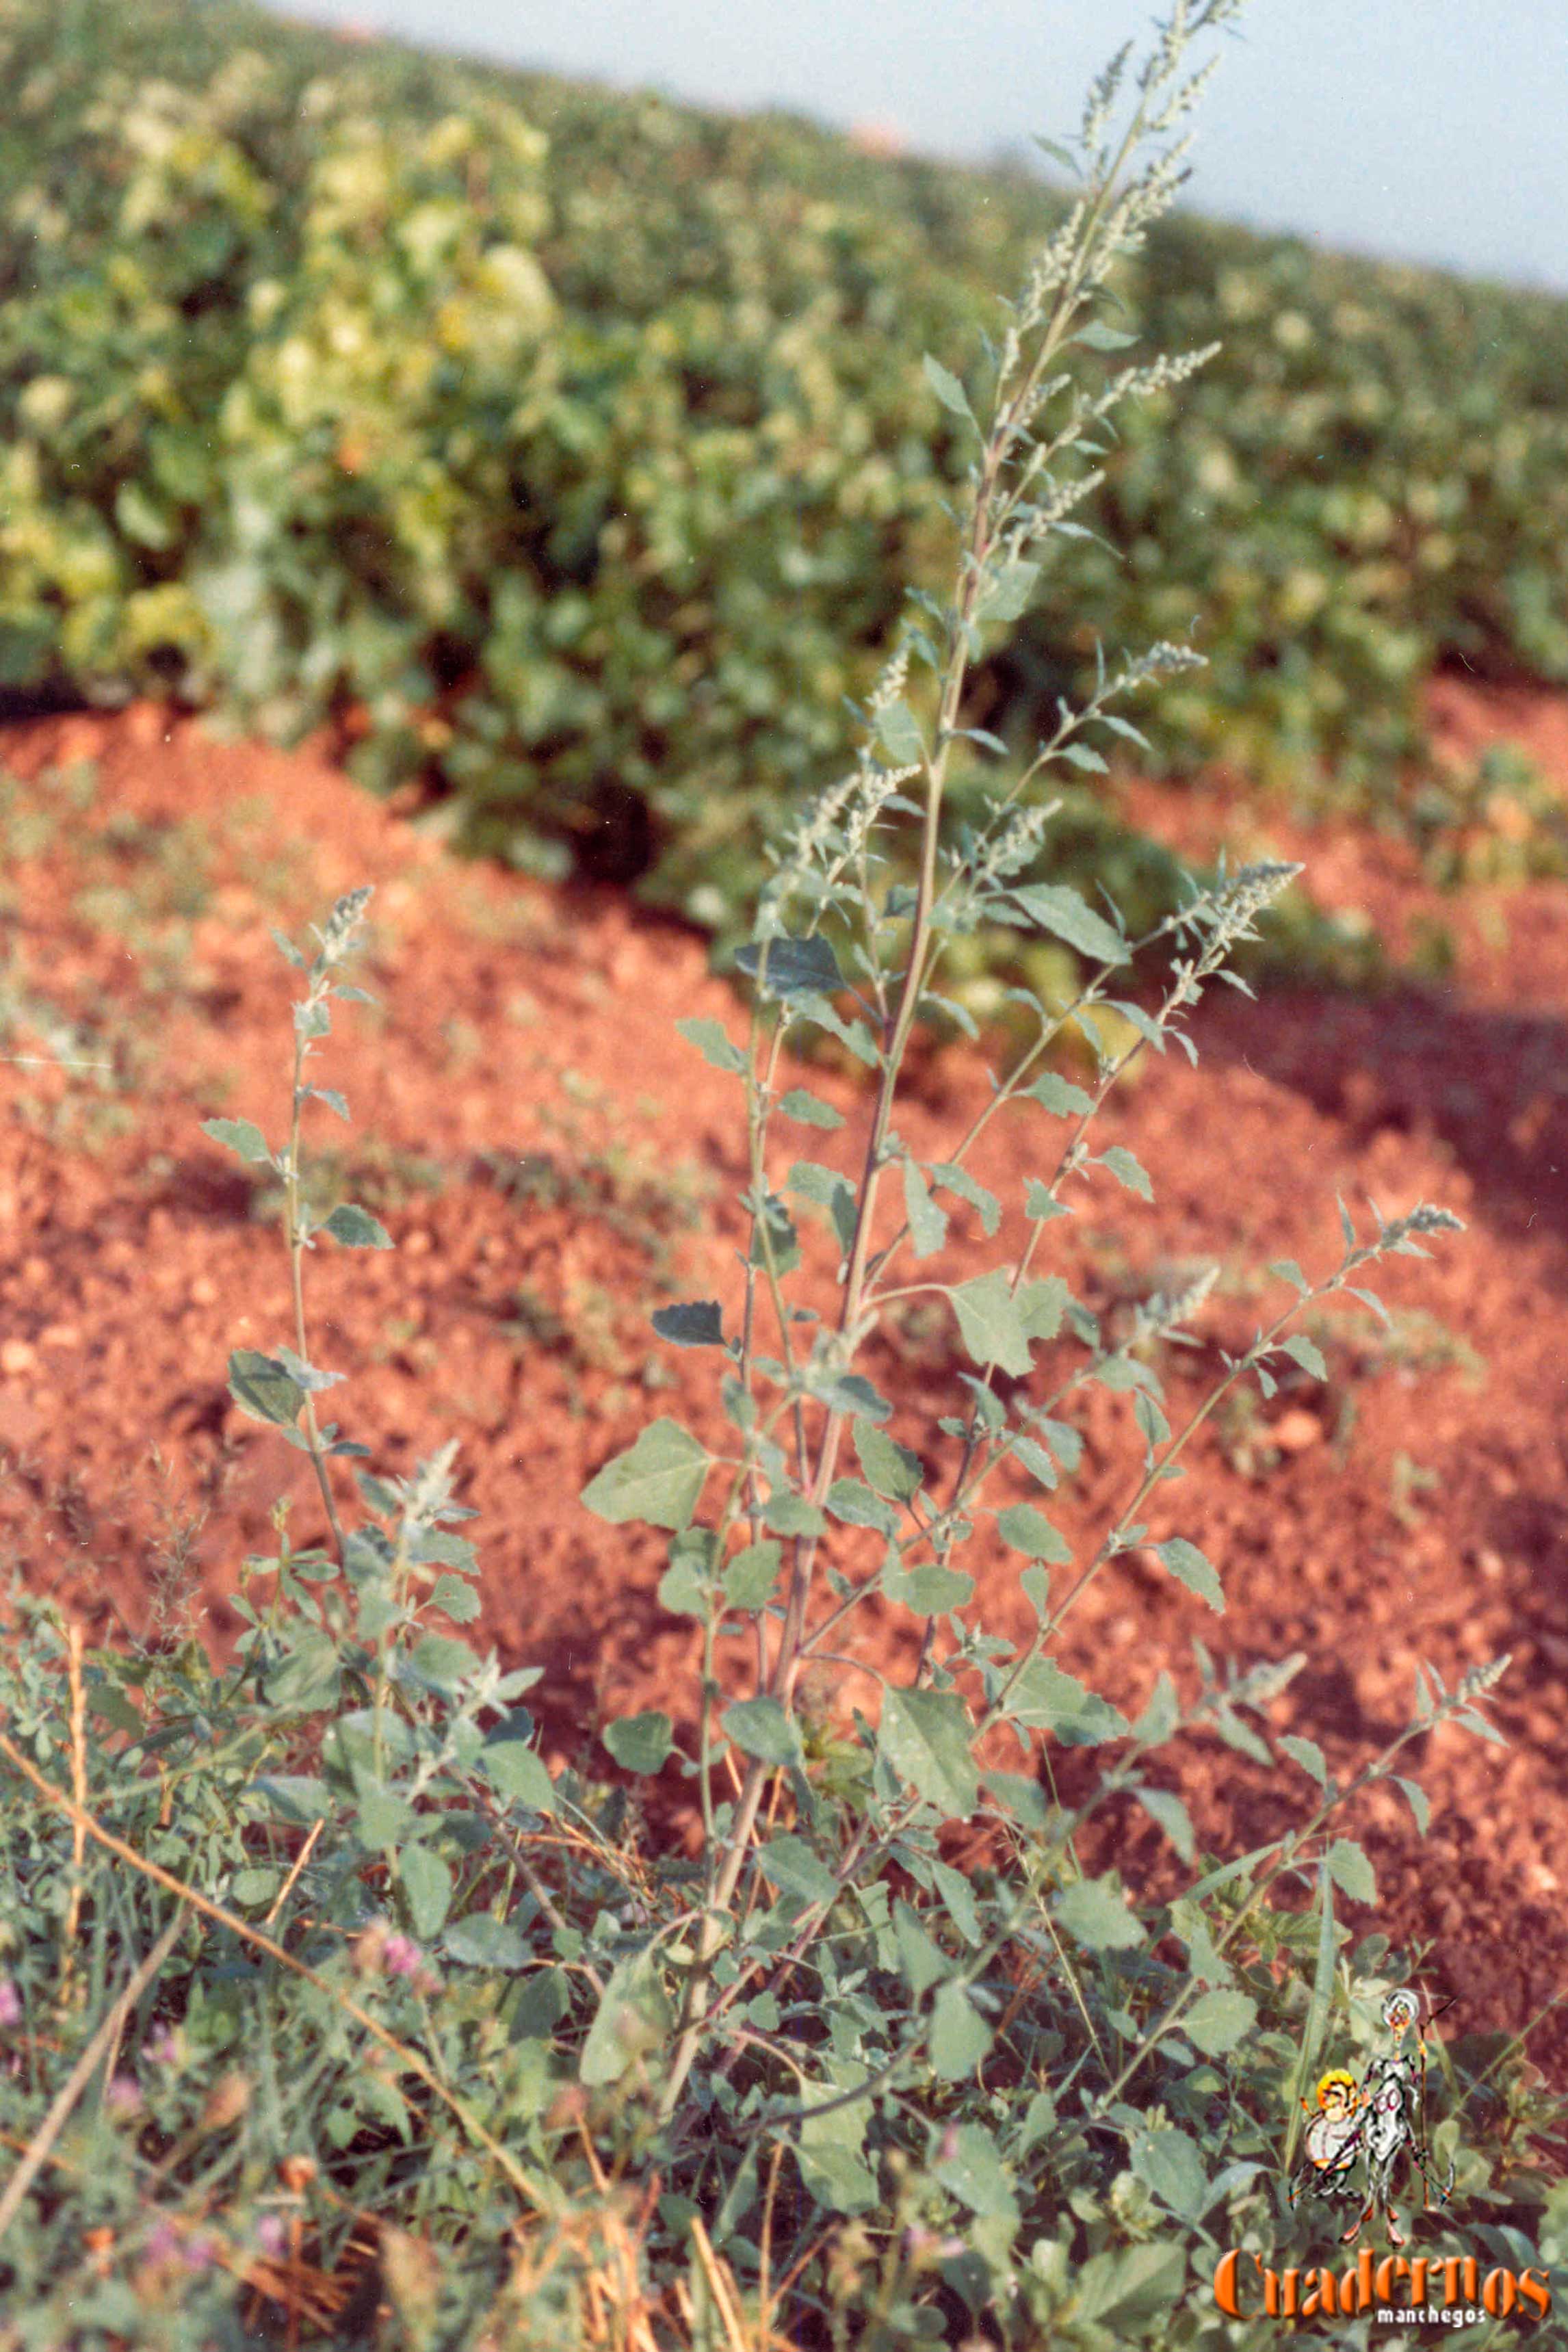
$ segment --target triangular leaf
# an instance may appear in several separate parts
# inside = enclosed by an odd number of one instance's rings
[[[609,1723],[601,1735],[605,1748],[623,1769],[642,1776],[658,1772],[671,1751],[673,1741],[671,1719],[661,1711],[647,1711]]]
[[[320,1229],[329,1233],[342,1244],[348,1246],[389,1249],[394,1246],[392,1238],[375,1217],[357,1204],[344,1203],[333,1209]]]
[[[715,1300],[676,1304],[655,1310],[651,1318],[654,1329],[662,1338],[675,1345],[686,1347],[723,1346],[723,1339],[721,1307]]]
[[[1037,926],[1073,947],[1095,963],[1115,965],[1128,961],[1130,952],[1123,939],[1073,890],[1064,886],[1038,884],[1014,887],[1008,895]]]
[[[1005,1273],[998,1267],[951,1290],[963,1340],[972,1359],[983,1370],[994,1365],[1011,1377],[1026,1377],[1031,1368],[1029,1346]]]
[[[947,1818],[964,1818],[975,1809],[980,1780],[969,1748],[973,1727],[966,1706],[957,1693],[894,1688],[886,1693],[878,1736],[879,1749],[898,1774]]]
[[[584,1505],[596,1516],[615,1525],[638,1519],[672,1531],[689,1524],[701,1491],[710,1457],[685,1428],[666,1416],[646,1426],[632,1447],[609,1462],[581,1493]]]
[[[742,946],[735,956],[738,969],[758,980],[759,992],[765,999],[783,1000],[807,993],[832,994],[846,985],[830,943],[818,933],[805,938],[779,937]]]

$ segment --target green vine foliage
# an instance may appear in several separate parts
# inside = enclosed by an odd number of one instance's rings
[[[16,2160],[0,2190],[0,2343],[5,2352],[313,2341],[435,2347],[1031,2345],[1267,2347],[1279,2323],[1222,2311],[1212,2286],[1224,2251],[1301,2266],[1321,2237],[1288,2185],[1303,2090],[1325,2050],[1374,2040],[1382,1997],[1413,1960],[1340,1916],[1377,1895],[1355,1828],[1363,1791],[1392,1780],[1426,1826],[1406,1752],[1443,1724],[1497,1738],[1484,1708],[1501,1660],[1447,1687],[1426,1667],[1408,1725],[1343,1777],[1309,1738],[1268,1738],[1269,1709],[1303,1660],[1163,1673],[1135,1722],[1058,1664],[1058,1633],[1088,1586],[1141,1553],[1218,1613],[1225,1580],[1166,1508],[1191,1434],[1231,1391],[1322,1360],[1300,1328],[1458,1223],[1427,1203],[1363,1233],[1347,1215],[1322,1272],[1271,1266],[1277,1307],[1180,1429],[1167,1418],[1158,1349],[1199,1323],[1210,1282],[1146,1301],[1114,1339],[1048,1264],[1053,1231],[1086,1186],[1147,1200],[1152,1181],[1124,1147],[1092,1148],[1095,1113],[1137,1055],[1192,1048],[1186,1020],[1294,873],[1271,863],[1196,883],[1142,935],[1040,866],[1050,848],[1055,775],[1091,773],[1149,693],[1186,688],[1200,657],[1169,638],[1103,668],[1029,761],[969,721],[968,690],[1048,577],[1044,559],[1090,496],[1105,433],[1195,378],[1194,356],[1140,362],[1109,384],[1080,362],[1113,339],[1105,297],[1180,185],[1190,42],[1232,19],[1236,0],[1180,2],[1139,68],[1121,57],[1091,92],[1077,148],[1081,204],[1037,251],[998,337],[963,378],[931,357],[922,378],[963,450],[947,594],[918,593],[859,711],[858,759],[789,826],[738,963],[752,1008],[744,1044],[715,1020],[681,1024],[692,1049],[732,1076],[748,1140],[750,1242],[729,1297],[660,1308],[660,1338],[711,1355],[718,1386],[709,1437],[662,1416],[596,1474],[582,1498],[606,1532],[639,1521],[668,1539],[659,1600],[690,1622],[701,1663],[685,1701],[604,1726],[605,1775],[545,1769],[525,1700],[541,1675],[473,1646],[485,1575],[447,1445],[408,1479],[384,1479],[320,1407],[343,1374],[312,1360],[304,1306],[310,1252],[392,1245],[363,1205],[306,1206],[302,1122],[347,1101],[312,1078],[370,892],[340,899],[307,956],[277,937],[300,976],[286,1141],[241,1118],[205,1121],[207,1139],[280,1187],[295,1306],[291,1336],[229,1358],[237,1403],[312,1462],[328,1537],[245,1562],[237,1654],[220,1672],[196,1644],[80,1654],[50,1602],[18,1591],[0,1672],[0,2137]],[[1432,2146],[1467,2252],[1521,2274],[1568,2252],[1568,2204],[1532,2150],[1559,2111],[1521,2059],[1519,2042],[1439,2042],[1429,2087]],[[983,921],[1066,947],[1087,975],[1068,1000],[1022,992],[1031,1034],[947,1159],[921,1160],[894,1124],[909,1045],[942,1010],[943,958]],[[1159,1759],[1194,1730],[1277,1772],[1295,1821],[1251,1853],[1205,1854]],[[935,1431],[909,1424],[857,1362],[884,1308],[913,1289],[938,1300],[972,1365]],[[356,129],[318,184],[323,205],[420,180],[426,224],[384,267],[398,278],[439,246],[489,284],[433,183],[473,150],[388,145]],[[1075,1550],[1051,1516],[1083,1453],[1074,1409],[1096,1384],[1125,1402],[1126,1492],[1096,1543]],[[802,1713],[804,1670],[847,1658],[871,1603],[906,1613],[916,1655],[902,1679],[866,1667],[867,1706],[835,1726]],[[839,1115],[781,1073],[784,1045],[816,1034],[865,1066],[868,1094],[847,1168],[800,1155]],[[1155,1822],[1181,1867],[1180,1891],[1157,1902],[1082,1860],[1090,1824],[1129,1801]],[[1022,1644],[987,1630],[963,1557],[984,1526],[1012,1558],[1037,1629]],[[1043,1155],[1021,1202],[998,1202],[967,1163],[991,1117],[1032,1121]],[[1004,1210],[1025,1218],[1020,1252],[952,1283],[920,1280],[958,1214],[994,1239]],[[287,337],[265,346],[281,434],[316,365],[413,368],[325,333],[296,379]],[[655,1774],[685,1790],[701,1832],[694,1855],[649,1841],[640,1790]],[[536,334],[541,287],[518,243],[514,311],[481,328],[454,296],[453,336]],[[794,1276],[818,1246],[839,1266],[836,1318],[799,1305]],[[1101,1042],[1084,1086],[1051,1065],[1068,1022]],[[1064,1748],[1103,1751],[1081,1799],[1062,1797],[1050,1759]],[[960,1871],[942,1845],[955,1821],[985,1833],[991,1860]],[[520,239],[537,155],[514,154]]]
[[[750,919],[769,825],[847,745],[846,698],[864,698],[908,587],[931,576],[966,460],[964,425],[919,370],[923,351],[969,352],[1068,200],[1028,176],[875,160],[784,118],[740,122],[377,47],[362,57],[315,33],[193,0],[3,0],[0,61],[16,100],[0,173],[0,414],[5,428],[0,683],[28,691],[176,690],[289,736],[329,716],[342,724],[355,772],[380,790],[413,780],[460,796],[465,843],[556,872],[574,855],[738,940]],[[994,633],[973,683],[975,718],[1026,755],[1063,695],[1090,690],[1098,644],[1180,640],[1206,656],[1152,714],[1152,756],[1171,773],[1216,761],[1293,793],[1398,816],[1420,776],[1419,681],[1440,660],[1568,677],[1568,307],[1547,299],[1311,252],[1170,215],[1119,266],[1104,344],[1076,356],[1087,382],[1152,350],[1224,345],[1205,374],[1125,412],[1090,491],[1026,609]]]

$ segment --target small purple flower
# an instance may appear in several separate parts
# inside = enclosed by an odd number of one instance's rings
[[[147,2063],[156,2065],[177,2065],[184,2053],[179,2030],[163,2021],[154,2026],[142,2047],[142,2055]]]
[[[413,1939],[400,1933],[394,1933],[388,1937],[383,1948],[383,1964],[387,1974],[413,1978],[420,1969],[423,1957],[420,1948]]]
[[[136,2077],[129,2073],[116,2074],[108,2084],[105,2094],[105,2105],[115,2116],[127,2116],[136,2114],[142,2106],[142,2094]]]
[[[166,2263],[177,2257],[181,2251],[181,2241],[171,2221],[165,2217],[160,2216],[148,2231],[143,2250],[149,2260],[156,2263]]]
[[[279,2215],[268,2213],[261,2217],[256,2226],[255,2236],[258,2249],[266,2255],[274,2259],[282,2257],[288,2247],[288,2234],[283,2221]]]
[[[217,2248],[216,2241],[205,2235],[196,2235],[184,2242],[180,2251],[180,2257],[184,2268],[191,2273],[203,2273],[214,2267],[217,2260]]]
[[[15,1982],[9,1976],[0,1977],[0,2028],[14,2028],[21,2023],[23,2016],[23,2006],[20,1995]]]

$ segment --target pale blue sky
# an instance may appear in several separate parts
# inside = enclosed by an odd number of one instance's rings
[[[1187,203],[1227,218],[1307,234],[1331,245],[1568,290],[1568,0],[1252,0],[1237,34],[1218,38],[1223,62],[1203,107]],[[976,162],[1076,125],[1086,84],[1124,37],[1143,36],[1159,8],[1132,0],[289,0],[287,14],[328,25],[364,24],[433,46],[741,110],[774,104],[842,128],[869,121],[895,126],[910,150]]]

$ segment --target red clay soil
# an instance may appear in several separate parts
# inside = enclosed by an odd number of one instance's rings
[[[0,736],[6,872],[0,921],[0,1563],[62,1600],[102,1639],[170,1637],[189,1616],[219,1652],[233,1641],[241,1560],[277,1549],[268,1509],[287,1492],[296,1548],[326,1535],[308,1463],[231,1403],[227,1353],[294,1339],[278,1214],[199,1122],[220,1112],[286,1139],[295,975],[268,937],[270,924],[303,944],[338,893],[375,884],[359,981],[383,1008],[339,1007],[312,1073],[348,1096],[353,1126],[312,1105],[305,1146],[350,1155],[338,1192],[377,1210],[395,1252],[315,1251],[305,1267],[311,1358],[349,1376],[325,1403],[382,1475],[405,1475],[452,1435],[483,1566],[484,1625],[508,1664],[539,1663],[546,1756],[607,1768],[595,1727],[645,1704],[689,1718],[694,1629],[658,1606],[662,1540],[590,1517],[578,1491],[654,1412],[674,1411],[721,1443],[712,1359],[658,1343],[646,1318],[662,1299],[718,1295],[732,1326],[742,1171],[739,1089],[675,1034],[688,1013],[743,1024],[700,938],[605,893],[561,890],[453,860],[319,755],[226,742],[145,704],[120,715],[34,721]],[[1101,1312],[1205,1259],[1223,1268],[1204,1332],[1245,1345],[1263,1307],[1248,1273],[1285,1255],[1318,1273],[1339,1262],[1338,1190],[1370,1232],[1369,1196],[1389,1217],[1426,1198],[1465,1219],[1428,1261],[1393,1260],[1376,1284],[1395,1313],[1392,1338],[1357,1310],[1321,1338],[1331,1373],[1208,1423],[1152,1532],[1189,1535],[1219,1567],[1229,1605],[1219,1617],[1141,1556],[1101,1578],[1066,1625],[1060,1661],[1131,1711],[1163,1665],[1194,1691],[1193,1634],[1238,1668],[1301,1650],[1309,1663],[1268,1715],[1351,1772],[1408,1721],[1418,1660],[1445,1675],[1511,1652],[1495,1706],[1506,1749],[1447,1728],[1406,1751],[1434,1805],[1425,1845],[1392,1790],[1372,1791],[1352,1824],[1375,1861],[1380,1903],[1353,1919],[1431,1952],[1423,1980],[1459,1998],[1456,2029],[1519,2031],[1564,1984],[1568,1941],[1568,901],[1560,884],[1437,900],[1398,845],[1349,832],[1297,834],[1228,798],[1135,787],[1126,811],[1196,857],[1221,840],[1304,858],[1320,904],[1364,909],[1394,948],[1416,918],[1440,916],[1459,947],[1449,982],[1365,999],[1275,989],[1257,1005],[1220,988],[1194,1021],[1200,1062],[1150,1057],[1103,1121],[1152,1174],[1152,1211],[1100,1174],[1079,1189],[1055,1264]],[[1308,1810],[1311,1783],[1292,1765],[1268,1774],[1206,1738],[1173,1750],[1169,1769],[1212,1853],[1238,1853]],[[962,1360],[942,1315],[923,1300],[874,1338],[865,1366],[897,1402],[893,1432],[941,1464]],[[974,1166],[1009,1211],[990,1246],[963,1211],[930,1275],[960,1279],[1019,1246],[1023,1178],[1053,1167],[1062,1130],[1034,1108],[989,1129]],[[1083,1473],[1054,1514],[1076,1543],[1095,1540],[1129,1495],[1139,1454],[1125,1399],[1090,1390]],[[1458,750],[1511,735],[1568,788],[1568,708],[1443,685],[1436,721]],[[980,1053],[941,1055],[897,1124],[921,1156],[941,1158],[988,1093]],[[994,1629],[1022,1635],[1034,1622],[1007,1557],[986,1531],[965,1556]],[[851,1115],[837,1136],[786,1130],[780,1152],[854,1164],[866,1107],[847,1074],[799,1073]],[[1119,1813],[1110,1848],[1134,1882],[1159,1883],[1173,1857],[1152,1822]],[[1167,1375],[1172,1418],[1203,1393],[1216,1362],[1174,1356]],[[1568,2085],[1568,2018],[1557,2011],[1531,2038],[1537,2061]],[[818,1704],[874,1706],[874,1685],[858,1672],[824,1667]],[[913,1642],[900,1618],[868,1612],[862,1641],[885,1664]],[[1055,1761],[1074,1786],[1093,1765],[1081,1751]],[[333,1465],[342,1505],[358,1510],[349,1465]],[[826,1248],[807,1297],[831,1302]]]

